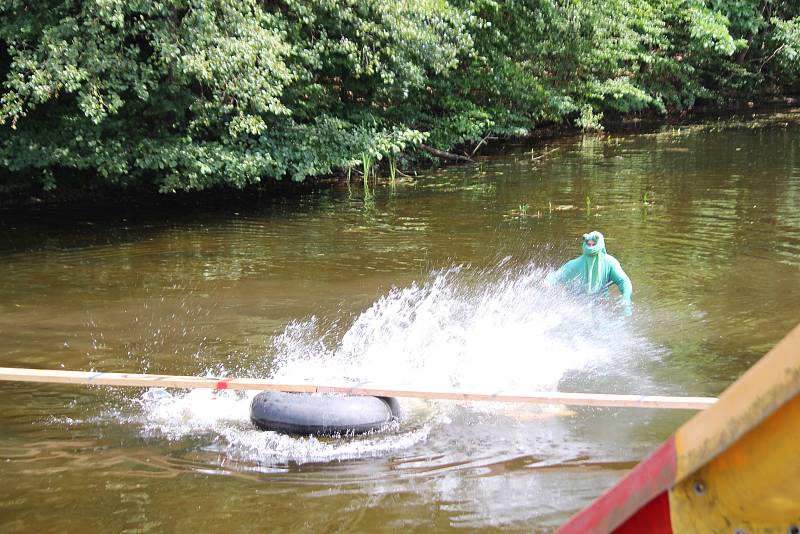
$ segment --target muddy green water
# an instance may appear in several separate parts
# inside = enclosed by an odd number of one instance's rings
[[[378,186],[366,203],[360,183],[252,207],[173,217],[132,213],[100,217],[2,219],[0,238],[0,366],[252,376],[395,378],[401,383],[716,396],[800,321],[800,112],[788,111],[646,133],[563,139],[541,146],[510,146],[478,163]],[[405,402],[406,418],[397,426],[374,436],[315,440],[255,431],[248,422],[248,398],[235,395],[0,383],[0,532],[79,531],[151,532],[192,531],[348,532],[470,530],[550,531],[602,492],[692,415],[685,411],[581,409]],[[634,282],[635,316],[625,321],[611,305],[589,303],[538,285],[542,273],[579,253],[578,235],[593,228],[605,232],[609,252],[619,259]]]

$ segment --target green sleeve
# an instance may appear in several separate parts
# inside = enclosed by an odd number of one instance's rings
[[[633,290],[631,281],[618,262],[615,258],[614,261],[610,262],[611,266],[610,278],[619,288],[621,295],[620,301],[624,305],[630,304]]]
[[[579,257],[565,263],[556,271],[550,273],[546,278],[546,282],[550,284],[559,283],[566,283],[580,276],[582,268],[581,257]]]

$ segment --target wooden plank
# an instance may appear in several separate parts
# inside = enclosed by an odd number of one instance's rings
[[[116,386],[177,388],[194,389],[198,388],[244,390],[265,390],[313,393],[330,393],[463,401],[477,401],[609,407],[624,407],[701,410],[717,402],[715,398],[703,397],[685,397],[549,392],[510,392],[500,391],[492,393],[467,390],[415,390],[384,386],[367,382],[351,385],[287,384],[262,379],[246,378],[221,378],[144,374],[13,368],[0,368],[0,381],[11,381]]]

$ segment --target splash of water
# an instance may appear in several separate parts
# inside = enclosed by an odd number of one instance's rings
[[[489,392],[555,390],[566,373],[577,369],[590,373],[608,367],[621,354],[634,355],[642,351],[643,342],[607,303],[597,302],[543,282],[546,269],[533,265],[514,268],[506,260],[491,270],[476,270],[461,265],[432,273],[425,282],[391,290],[343,328],[336,320],[326,325],[316,317],[291,323],[274,341],[270,363],[236,371],[238,375],[268,376],[284,382],[348,383],[371,382],[403,388],[444,389],[452,386]],[[325,440],[284,436],[255,430],[249,422],[249,404],[253,395],[199,390],[173,395],[156,389],[141,398],[143,431],[177,439],[188,435],[212,433],[225,443],[227,454],[268,465],[295,462],[323,461],[377,455],[412,446],[426,439],[432,428],[450,421],[443,409],[411,410],[411,418],[395,431],[347,440]]]
[[[532,264],[515,271],[504,262],[494,269],[482,270],[456,267],[433,273],[425,283],[393,289],[356,318],[342,336],[336,336],[337,325],[324,329],[317,318],[291,323],[275,342],[275,358],[270,375],[277,380],[292,382],[310,380],[319,383],[343,382],[371,382],[415,389],[459,387],[489,392],[514,390],[518,391],[555,390],[566,371],[601,366],[614,356],[636,352],[643,342],[629,330],[624,320],[605,303],[570,293],[562,287],[550,287],[544,283],[545,270]]]
[[[344,439],[291,436],[257,430],[249,421],[249,405],[256,392],[244,393],[229,391],[214,392],[205,389],[173,394],[163,389],[151,389],[144,393],[138,402],[142,412],[128,419],[139,425],[145,435],[177,440],[190,436],[211,435],[219,442],[228,458],[250,462],[257,465],[256,470],[291,462],[302,463],[341,460],[371,456],[381,456],[394,451],[406,449],[426,439],[431,427],[427,424],[414,424],[412,428],[399,432],[396,424],[390,425],[382,432]]]

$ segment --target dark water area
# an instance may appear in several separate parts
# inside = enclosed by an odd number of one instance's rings
[[[788,332],[800,317],[800,110],[633,133],[568,137],[533,146],[510,146],[475,163],[377,185],[366,199],[361,183],[331,185],[303,195],[215,209],[159,214],[137,209],[99,215],[3,215],[0,224],[0,362],[1,366],[265,377],[289,380],[373,380],[411,386],[707,395],[718,395]],[[98,529],[128,532],[183,531],[220,523],[233,530],[313,531],[470,530],[550,531],[596,497],[692,416],[692,412],[404,401],[405,420],[384,432],[355,438],[299,438],[258,431],[248,421],[249,396],[241,394],[0,383],[0,532]],[[626,319],[612,303],[593,302],[541,284],[546,272],[579,253],[579,235],[594,228],[604,232],[609,252],[620,260],[634,283],[634,315]]]

